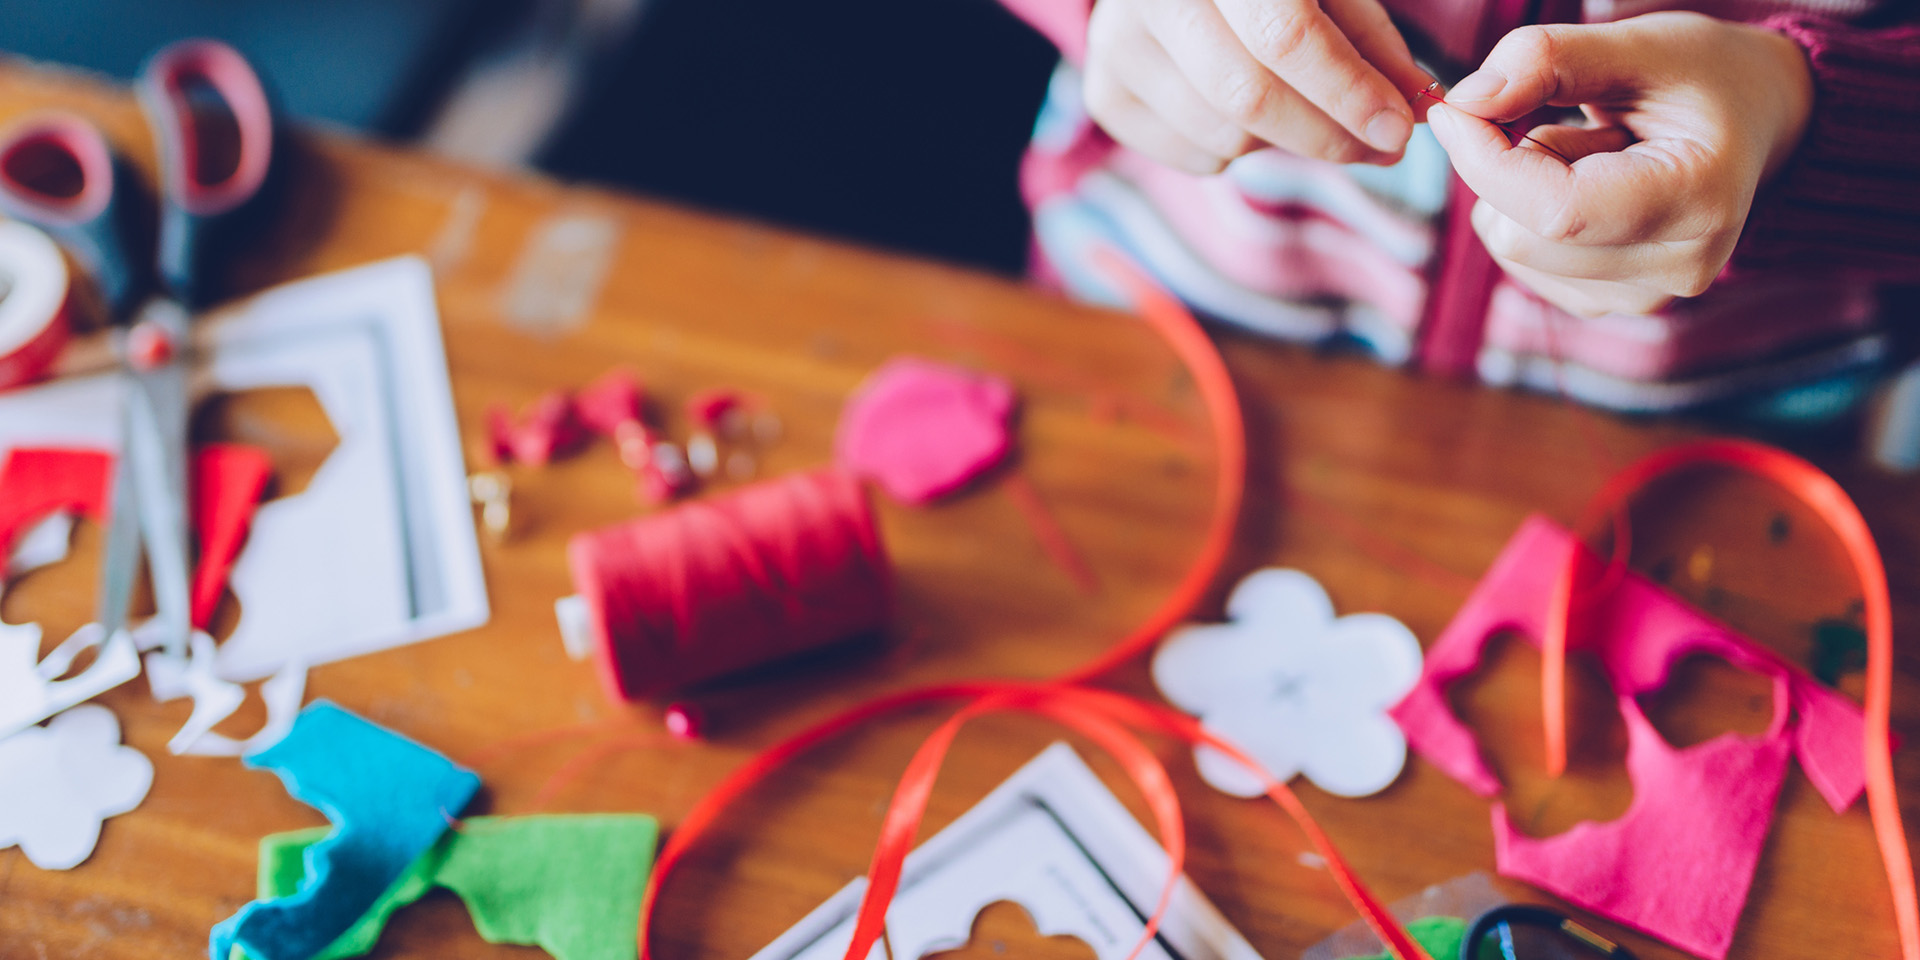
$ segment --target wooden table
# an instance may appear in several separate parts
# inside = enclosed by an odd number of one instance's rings
[[[1045,554],[1005,488],[1006,478],[932,510],[881,506],[903,596],[891,647],[787,668],[704,696],[710,740],[617,755],[559,791],[551,810],[653,812],[669,827],[713,784],[756,750],[844,705],[918,682],[980,676],[1044,677],[1092,657],[1153,608],[1192,559],[1209,506],[1214,466],[1203,412],[1187,374],[1146,327],[1122,315],[1068,304],[1008,281],[540,179],[480,172],[332,135],[308,137],[293,166],[294,203],[270,239],[235,271],[239,291],[405,253],[437,252],[438,290],[455,395],[470,454],[479,450],[483,412],[630,365],[670,410],[702,387],[748,389],[781,417],[785,432],[760,465],[769,474],[824,463],[842,399],[879,362],[905,351],[1001,371],[1023,394],[1018,466],[1097,574],[1098,595],[1086,596]],[[1342,611],[1387,611],[1430,641],[1526,514],[1572,520],[1610,467],[1701,431],[1689,425],[1584,414],[1552,399],[1409,376],[1367,362],[1223,334],[1223,347],[1247,411],[1254,467],[1229,579],[1261,565],[1292,565],[1318,577]],[[109,822],[92,860],[69,872],[41,872],[14,849],[0,851],[0,957],[190,957],[204,954],[208,928],[250,898],[260,836],[324,822],[267,775],[225,760],[170,757],[163,745],[188,715],[185,702],[156,705],[139,681],[103,697],[156,768],[152,793],[137,811]],[[317,668],[309,689],[458,758],[519,734],[623,714],[602,699],[589,667],[565,658],[550,603],[570,590],[561,548],[569,534],[636,514],[628,475],[605,444],[544,470],[514,470],[516,536],[484,547],[494,619],[473,633]],[[816,751],[737,808],[665,892],[658,956],[740,958],[757,950],[863,869],[904,757],[940,718],[930,711],[881,722]],[[1814,621],[1846,617],[1856,596],[1832,539],[1809,517],[1754,481],[1706,477],[1668,484],[1636,514],[1635,562],[1710,611],[1804,663]],[[1769,959],[1893,954],[1892,912],[1863,805],[1835,817],[1798,770],[1790,774],[1733,955]],[[1229,799],[1202,786],[1175,746],[1165,746],[1193,836],[1189,872],[1265,957],[1288,958],[1354,918],[1298,832],[1270,805]],[[1343,801],[1300,783],[1302,797],[1369,883],[1388,901],[1493,863],[1487,804],[1420,760],[1378,797]],[[1509,642],[1458,696],[1534,832],[1621,814],[1629,800],[1619,723],[1591,710],[1576,719],[1575,770],[1558,783],[1541,776],[1535,653]],[[621,229],[616,262],[583,327],[560,336],[531,337],[505,322],[505,284],[531,233],[549,217],[581,210],[611,218]],[[1920,616],[1920,520],[1914,482],[1855,468],[1851,454],[1813,452],[1858,498],[1888,557],[1899,625]],[[931,805],[928,832],[956,816],[1060,733],[1035,721],[994,718],[960,740]],[[89,114],[150,173],[151,145],[129,96],[83,77],[0,65],[0,121],[52,104]],[[1725,729],[1759,730],[1771,706],[1755,678],[1712,667],[1688,671],[1655,708],[1670,736],[1691,743]],[[90,610],[99,531],[85,530],[74,561],[22,580],[4,599],[8,620],[39,619],[61,637]],[[438,895],[396,917],[378,955],[476,958],[530,955],[480,943],[457,900]],[[473,812],[528,812],[541,785],[582,744],[565,742],[507,754],[480,767],[488,787]],[[1894,723],[1910,743],[1920,729],[1914,658],[1900,657]],[[254,434],[295,470],[316,457],[297,424]],[[1910,796],[1920,795],[1920,753],[1906,749],[1895,762]],[[1151,696],[1144,663],[1106,679],[1115,688]],[[1111,762],[1083,750],[1129,805],[1142,810]],[[263,715],[252,696],[226,730],[248,733]],[[658,706],[630,708],[638,729],[657,729]],[[1015,945],[1021,954],[1078,956],[1056,945]],[[1679,955],[1628,933],[1643,958]]]

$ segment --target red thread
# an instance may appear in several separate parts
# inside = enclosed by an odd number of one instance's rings
[[[1542,141],[1530,135],[1516,130],[1511,124],[1494,124],[1510,137],[1515,137],[1533,143],[1568,165],[1574,162],[1559,151]],[[1437,103],[1446,104],[1445,99],[1434,92],[1439,85],[1437,81],[1418,92],[1416,96],[1424,96]]]
[[[891,611],[891,572],[868,498],[857,479],[829,470],[778,478],[627,523],[574,536],[568,551],[575,586],[586,603],[596,659],[607,694],[615,700],[633,700],[678,689],[885,627]]]
[[[1021,513],[1050,559],[1073,580],[1082,594],[1092,596],[1099,592],[1098,580],[1090,566],[1068,536],[1031,482],[1017,470],[1009,473],[1002,485]]]

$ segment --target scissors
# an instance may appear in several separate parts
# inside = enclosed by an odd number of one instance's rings
[[[167,46],[147,60],[137,84],[137,95],[158,149],[160,173],[156,238],[135,178],[115,156],[99,129],[83,118],[55,112],[27,119],[0,141],[0,211],[48,231],[93,278],[109,320],[119,371],[125,383],[121,428],[123,451],[116,459],[97,609],[98,635],[121,644],[143,542],[158,612],[139,643],[185,659],[192,630],[187,490],[188,401],[185,356],[190,351],[189,318],[209,298],[208,267],[243,238],[261,205],[273,156],[274,118],[264,89],[253,67],[234,49],[217,41],[196,38]]]
[[[1497,942],[1501,960],[1522,960],[1545,955],[1560,957],[1571,955],[1564,950],[1556,950],[1550,954],[1531,953],[1524,957],[1516,951],[1515,927],[1531,927],[1560,933],[1589,951],[1583,955],[1621,960],[1635,960],[1631,952],[1555,910],[1527,904],[1508,904],[1488,910],[1475,919],[1462,942],[1459,955],[1460,960],[1480,960],[1483,947],[1490,941]]]

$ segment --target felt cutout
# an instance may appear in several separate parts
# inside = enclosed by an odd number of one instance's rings
[[[0,582],[20,577],[37,569],[60,562],[67,557],[76,523],[72,514],[56,511],[16,538],[12,552],[0,567]]]
[[[261,685],[261,694],[269,715],[262,729],[242,742],[211,731],[213,727],[237,710],[244,700],[243,688],[218,677],[215,644],[208,634],[196,630],[189,639],[189,657],[183,661],[160,652],[150,653],[145,660],[150,689],[156,701],[165,702],[185,696],[193,699],[193,713],[168,744],[169,752],[179,755],[238,757],[261,750],[284,737],[296,720],[304,696],[307,668],[300,663],[289,664]]]
[[[1427,952],[1429,956],[1438,960],[1449,960],[1459,957],[1468,929],[1468,922],[1460,918],[1441,916],[1434,916],[1413,920],[1407,924],[1407,931]],[[1355,960],[1393,960],[1389,953],[1384,952]]]
[[[1170,702],[1200,717],[1206,728],[1239,745],[1281,782],[1301,773],[1323,790],[1346,797],[1368,796],[1389,786],[1404,766],[1407,742],[1386,711],[1420,678],[1421,653],[1418,641],[1402,623],[1382,614],[1356,614],[1336,618],[1331,600],[1313,577],[1296,570],[1272,568],[1253,572],[1236,587],[1227,604],[1228,623],[1183,627],[1161,644],[1151,667],[1155,683]],[[1196,748],[1196,766],[1208,784],[1237,797],[1261,795],[1260,781],[1217,750]]]
[[[309,960],[355,924],[407,870],[411,864],[435,844],[478,789],[479,778],[430,749],[322,700],[301,712],[290,731],[276,743],[245,758],[247,766],[276,771],[291,795],[320,810],[334,825],[332,832],[305,852],[306,879],[293,894],[253,901],[212,929],[209,948],[212,960],[228,960],[236,945],[258,960]]]
[[[576,411],[575,401],[562,391],[554,391],[542,396],[517,419],[506,407],[496,406],[489,409],[486,420],[494,459],[501,464],[518,462],[532,466],[543,466],[584,446],[591,436]]]
[[[449,888],[466,903],[479,933],[488,942],[539,946],[557,960],[631,960],[638,953],[634,933],[658,833],[657,822],[651,816],[622,814],[468,818],[410,866],[406,874],[351,928],[316,956],[314,960],[342,960],[371,952],[390,916],[437,886]],[[286,895],[297,889],[306,876],[303,852],[325,835],[324,828],[272,835],[261,840],[260,894],[263,898]]]
[[[1004,379],[914,357],[896,357],[875,371],[851,396],[839,422],[835,442],[835,462],[853,474],[876,481],[890,496],[906,504],[924,504],[954,491],[1007,457],[1013,445],[1008,422],[1016,402],[1012,386]]]
[[[43,661],[39,656],[43,630],[36,624],[0,624],[0,737],[15,733],[129,680],[139,672],[139,659],[132,640],[125,632],[109,637],[96,625],[81,627]],[[98,521],[105,518],[113,457],[101,450],[15,447],[0,462],[0,557],[10,557],[15,544],[32,533],[51,516],[79,514]],[[105,643],[94,663],[77,676],[59,680],[79,653]]]
[[[1535,839],[1518,832],[1499,802],[1492,810],[1498,871],[1544,888],[1586,909],[1632,926],[1699,956],[1719,960],[1727,954],[1761,854],[1789,757],[1797,758],[1813,784],[1836,812],[1846,809],[1865,788],[1860,708],[1775,654],[1697,611],[1630,570],[1612,591],[1594,596],[1569,647],[1593,653],[1614,689],[1628,733],[1627,767],[1635,796],[1626,814],[1608,823],[1584,822],[1558,836]],[[1446,687],[1473,670],[1491,636],[1510,629],[1538,646],[1554,580],[1579,544],[1569,533],[1542,517],[1526,520],[1456,617],[1427,652],[1426,670],[1414,690],[1392,711],[1416,751],[1481,796],[1496,796],[1501,786],[1446,699]],[[1641,709],[1639,697],[1665,685],[1675,664],[1693,654],[1709,655],[1773,680],[1775,718],[1762,736],[1727,733],[1679,751],[1666,743]]]
[[[196,630],[207,631],[240,550],[246,540],[256,506],[272,475],[272,462],[266,451],[240,444],[208,444],[195,450],[192,467],[192,520],[200,553],[191,581],[191,622]]]
[[[122,745],[118,720],[105,707],[82,705],[60,714],[44,727],[31,727],[0,741],[0,847],[19,845],[29,860],[42,869],[65,871],[86,860],[95,847],[103,819],[133,810],[149,792],[153,771],[151,763],[139,750]]]

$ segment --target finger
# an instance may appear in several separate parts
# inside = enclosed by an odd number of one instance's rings
[[[1547,105],[1572,106],[1590,103],[1606,104],[1626,99],[1643,89],[1646,77],[1658,73],[1662,64],[1646,62],[1655,52],[1651,43],[1626,41],[1622,28],[1614,24],[1525,26],[1508,33],[1496,45],[1479,69],[1452,87],[1445,102],[1477,116],[1501,122],[1513,121]]]
[[[1416,62],[1401,32],[1377,0],[1321,0],[1322,8],[1341,30],[1360,55],[1386,78],[1409,104],[1416,119],[1423,118],[1428,98],[1419,94],[1434,84],[1434,77]]]
[[[1209,3],[1189,8],[1159,2],[1148,9],[1149,30],[1188,81],[1217,112],[1258,139],[1302,156],[1337,162],[1390,162],[1398,158],[1398,149],[1383,153],[1358,139],[1259,62],[1243,46],[1229,25]]]
[[[1662,231],[1687,210],[1674,198],[1690,193],[1686,173],[1672,154],[1635,144],[1622,151],[1588,154],[1569,164],[1524,140],[1516,147],[1500,127],[1446,104],[1433,104],[1428,121],[1461,179],[1479,196],[1532,233],[1555,242],[1604,245],[1664,239]]]
[[[1554,305],[1576,316],[1589,319],[1610,314],[1641,315],[1652,314],[1670,303],[1673,298],[1660,292],[1616,282],[1572,279],[1551,276],[1523,265],[1499,261],[1495,261],[1512,279]]]
[[[1403,150],[1412,132],[1413,112],[1407,97],[1415,90],[1401,90],[1358,51],[1336,22],[1311,0],[1217,0],[1222,16],[1251,56],[1356,138],[1383,153],[1397,155]]]
[[[1471,221],[1485,248],[1499,261],[1518,264],[1560,278],[1614,281],[1657,288],[1669,293],[1677,293],[1674,276],[1669,275],[1664,260],[1672,256],[1671,248],[1661,244],[1639,243],[1610,246],[1583,246],[1551,242],[1529,232],[1482,200],[1475,204],[1471,212]]]
[[[1584,127],[1561,124],[1544,124],[1531,129],[1517,146],[1533,145],[1544,149],[1569,165],[1589,155],[1624,150],[1636,140],[1631,132],[1622,127],[1609,125]]]
[[[1197,145],[1175,129],[1131,92],[1109,79],[1096,80],[1090,72],[1083,94],[1089,116],[1117,141],[1164,165],[1198,175],[1217,174],[1230,158],[1213,153]]]
[[[1261,144],[1252,135],[1226,118],[1207,101],[1180,70],[1157,40],[1143,33],[1138,59],[1142,66],[1129,85],[1137,98],[1190,142],[1209,153],[1229,160],[1249,152]]]

